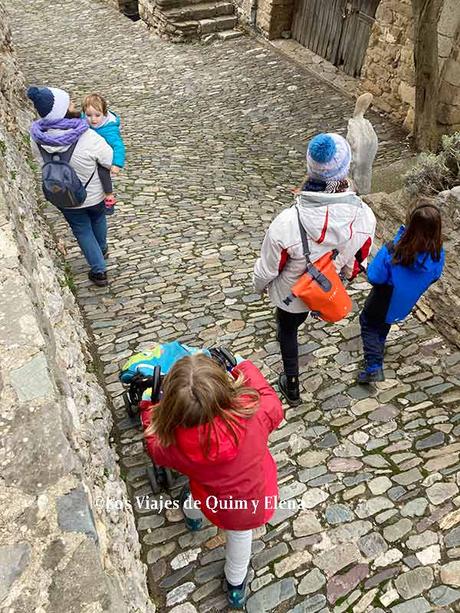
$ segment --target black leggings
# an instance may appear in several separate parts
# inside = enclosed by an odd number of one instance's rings
[[[297,313],[290,313],[277,307],[277,316],[278,338],[280,345],[281,353],[285,374],[288,376],[298,376],[299,372],[298,355],[298,328],[307,318],[309,312]]]
[[[97,167],[98,175],[101,182],[102,187],[105,194],[110,194],[113,192],[113,188],[110,170],[103,166],[98,164]]]

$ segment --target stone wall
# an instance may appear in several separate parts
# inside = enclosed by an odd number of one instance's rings
[[[256,22],[256,28],[265,36],[269,39],[273,39],[280,38],[284,32],[289,32],[291,29],[294,7],[294,0],[258,0]]]
[[[415,99],[415,71],[413,57],[414,36],[411,0],[382,0],[378,8],[361,76],[360,91],[369,91],[375,95],[374,104],[384,111],[403,121],[408,130],[413,128]],[[441,76],[444,74],[446,62],[451,66],[449,74],[460,70],[460,66],[456,67],[460,47],[456,32],[460,22],[460,6],[457,0],[445,0],[438,28],[438,41]],[[442,107],[441,112],[445,113],[442,119],[447,131],[455,131],[455,121],[446,123],[446,108]],[[445,104],[451,104],[452,94],[446,91],[444,95]],[[457,92],[456,105],[460,104],[460,88]]]
[[[460,131],[460,24],[451,48],[449,57],[444,62],[441,74],[441,83],[439,96],[440,104],[438,110],[438,123],[442,126],[444,131]]]
[[[127,15],[134,15],[138,11],[138,7],[139,1],[137,0],[105,0],[110,4],[114,6],[123,13]]]
[[[238,17],[241,24],[250,25],[254,25],[252,21],[252,12],[255,7],[255,0],[233,0]]]
[[[23,95],[23,82],[13,57],[5,11],[0,2],[0,200],[0,432],[0,609],[6,611],[49,613],[104,611],[140,613],[156,611],[147,594],[144,567],[139,559],[140,548],[131,510],[126,503],[126,493],[109,440],[112,424],[110,410],[95,373],[97,365],[90,352],[90,342],[69,285],[72,281],[56,266],[59,261],[49,229],[41,217],[29,155],[29,141],[25,129],[30,123],[31,115]]]
[[[404,120],[415,103],[415,76],[413,58],[413,26],[411,0],[382,0],[377,10],[375,23],[371,35],[362,73],[361,85],[363,90],[371,92],[374,96],[376,105],[383,110],[394,115],[399,119]]]

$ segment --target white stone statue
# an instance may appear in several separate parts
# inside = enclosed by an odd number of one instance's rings
[[[358,194],[368,194],[371,190],[372,168],[373,163],[378,147],[378,139],[371,122],[363,117],[372,102],[373,98],[372,93],[364,93],[357,99],[353,116],[348,122],[347,142],[349,142],[352,152],[351,176]]]

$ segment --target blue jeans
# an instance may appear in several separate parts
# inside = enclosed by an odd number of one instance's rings
[[[77,209],[64,209],[62,212],[72,231],[93,273],[105,272],[106,268],[106,264],[103,254],[107,247],[107,225],[104,201],[94,206]]]
[[[382,322],[371,321],[363,311],[360,316],[361,336],[363,345],[366,368],[373,369],[383,366],[385,346],[386,339],[392,325]]]

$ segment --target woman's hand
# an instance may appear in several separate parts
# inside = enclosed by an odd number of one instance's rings
[[[114,176],[118,175],[121,170],[121,168],[117,166],[113,165],[112,164],[110,171],[112,176]]]

